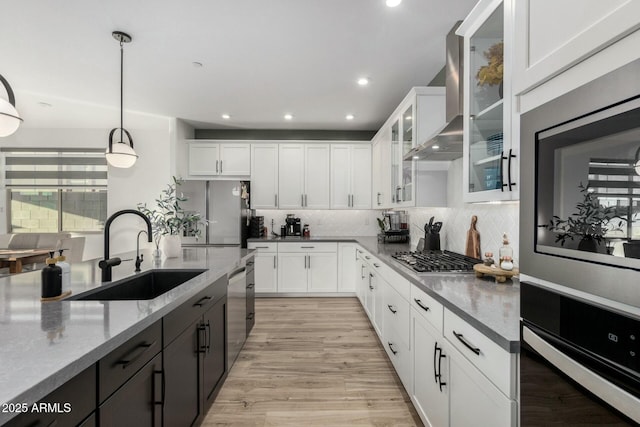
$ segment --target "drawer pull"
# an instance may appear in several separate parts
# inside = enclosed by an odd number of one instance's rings
[[[370,256],[366,256],[365,254],[365,259],[369,260],[372,258]]]
[[[255,249],[269,249],[269,247],[267,246],[256,246]]]
[[[125,369],[133,363],[139,359],[152,347],[156,344],[156,340],[151,343],[141,343],[130,353],[132,356],[118,361],[114,364],[118,365],[122,365],[122,368]]]
[[[312,246],[301,246],[301,248],[306,249],[312,249],[316,247]]]
[[[247,319],[248,320],[252,320],[254,319],[254,315],[256,315],[252,312],[248,314]]]
[[[194,302],[193,307],[202,307],[206,301],[211,299],[211,297],[207,296],[205,296],[199,300],[195,303]]]
[[[421,300],[414,298],[414,300],[419,307],[426,311],[429,311],[430,309],[430,308],[423,305],[421,301]]]
[[[398,353],[398,351],[394,350],[393,347],[393,343],[389,342],[388,343],[388,347],[389,347],[391,351],[394,355]]]
[[[379,264],[375,263],[373,263],[374,267],[378,268],[381,266]]]
[[[479,348],[473,346],[465,340],[463,334],[455,333],[457,332],[453,331],[454,336],[461,342],[470,350],[476,354],[476,355],[480,355],[481,352]]]
[[[253,289],[255,285],[252,283],[249,284],[245,287],[248,289]]]
[[[374,290],[374,287],[371,285],[369,285],[369,289],[372,290]]]
[[[394,309],[392,305],[388,305],[388,309],[394,314],[398,313],[396,312],[398,311]]]

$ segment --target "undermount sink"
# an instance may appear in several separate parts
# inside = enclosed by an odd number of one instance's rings
[[[178,269],[176,270],[152,270],[110,283],[88,291],[66,298],[66,300],[147,300],[155,298],[169,291],[206,271],[203,269]]]

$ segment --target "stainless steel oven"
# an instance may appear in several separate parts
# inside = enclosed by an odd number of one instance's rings
[[[640,424],[640,320],[598,306],[592,303],[526,283],[521,283],[521,314],[520,395],[520,426],[572,425],[607,425],[623,426]]]

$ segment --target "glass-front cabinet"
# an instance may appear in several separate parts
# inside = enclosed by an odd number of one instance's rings
[[[407,107],[402,109],[403,113],[393,123],[391,127],[392,169],[392,204],[401,206],[412,205],[414,198],[414,188],[413,184],[414,176],[414,160],[403,160],[407,154],[414,146],[415,137],[413,125],[414,111],[414,104],[412,103]]]
[[[502,1],[490,0],[480,2],[456,32],[465,37],[465,73],[464,142],[463,181],[465,202],[474,202],[508,200],[517,200],[519,197],[517,149],[519,145],[518,136],[512,127],[511,76],[511,53],[510,20],[505,20],[505,16],[511,8],[511,0]]]

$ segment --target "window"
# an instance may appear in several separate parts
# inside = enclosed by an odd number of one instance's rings
[[[107,215],[107,164],[102,150],[83,150],[9,149],[2,149],[4,165],[4,184],[7,192],[8,232],[97,232],[102,231]]]

